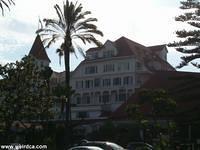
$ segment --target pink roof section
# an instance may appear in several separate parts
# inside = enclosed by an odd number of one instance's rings
[[[51,62],[47,54],[43,44],[39,35],[37,35],[35,40],[29,53],[29,55],[31,55],[35,57],[37,59],[41,60],[45,60]]]
[[[160,45],[147,47],[131,40],[127,38],[122,36],[122,37],[113,42],[113,44],[117,49],[118,51],[118,55],[115,57],[120,56],[124,56],[135,55],[136,57],[140,56],[138,57],[144,56],[148,53],[152,53],[152,52],[154,53],[155,51],[159,51],[163,50],[164,47],[166,47],[166,45]],[[101,47],[96,47],[88,49],[87,52],[91,52],[101,50],[105,45],[105,44]]]
[[[127,106],[132,104],[136,104],[140,101],[139,94],[139,90],[144,89],[163,89],[169,91],[170,91],[172,97],[173,96],[179,97],[180,98],[176,100],[178,109],[182,111],[188,110],[191,109],[196,106],[200,106],[200,102],[198,99],[194,98],[186,98],[187,94],[194,95],[199,95],[195,97],[200,97],[199,89],[197,88],[192,89],[194,90],[187,90],[187,92],[184,91],[187,86],[187,82],[191,83],[190,79],[195,79],[196,77],[199,81],[200,79],[200,73],[181,72],[173,71],[158,71],[158,72],[151,76],[151,77],[148,81],[144,83],[140,89],[136,90],[136,91],[133,95],[129,97],[127,101],[122,104],[117,110],[112,113],[111,117],[114,118],[119,119],[123,119],[128,117],[126,111]],[[151,114],[151,105],[150,103],[146,103],[141,107],[141,111],[146,114]],[[183,100],[183,98],[184,97],[187,99]],[[185,80],[188,79],[188,81]]]
[[[151,46],[147,47],[153,51],[161,51],[162,50],[167,46],[163,44],[164,45],[159,45]]]
[[[142,53],[144,52],[142,51],[146,51],[150,50],[146,47],[129,39],[125,37],[122,36],[122,37],[113,42],[114,46],[118,49],[118,56],[122,56],[135,55]],[[105,46],[104,44],[102,47],[96,47],[88,49],[87,52],[91,52],[99,50],[101,50],[101,48]]]
[[[115,56],[113,57],[131,56],[131,55],[134,56],[139,59],[143,59],[146,63],[147,64],[149,63],[147,62],[154,60],[159,62],[163,67],[164,68],[168,68],[171,70],[175,70],[168,62],[161,59],[156,53],[158,51],[164,50],[163,49],[167,46],[165,45],[159,45],[148,47],[145,46],[131,40],[127,38],[122,36],[122,37],[111,43],[115,46],[118,51],[118,54]],[[105,45],[105,44],[101,47],[90,48],[87,52],[102,51],[101,50]],[[83,62],[87,62],[87,59],[86,61]],[[148,69],[152,70],[151,68]]]

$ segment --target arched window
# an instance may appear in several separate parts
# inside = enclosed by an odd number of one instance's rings
[[[117,91],[111,91],[111,102],[113,102],[117,101],[118,97],[117,95]]]
[[[86,104],[90,104],[90,102],[91,102],[89,93],[84,93],[83,96],[83,102],[81,103]]]
[[[104,91],[103,94],[102,101],[104,104],[108,103],[110,98],[109,99],[110,95],[109,97],[109,92],[108,91]]]
[[[95,92],[94,97],[94,103],[97,104],[101,103],[101,96],[100,92]]]
[[[126,99],[126,90],[125,89],[121,89],[120,91],[119,89],[119,101],[125,101]]]
[[[75,94],[74,99],[74,103],[77,104],[81,104],[81,95],[79,94]]]

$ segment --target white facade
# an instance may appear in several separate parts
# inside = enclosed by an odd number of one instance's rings
[[[71,115],[73,120],[80,119],[97,119],[104,118],[114,111],[132,95],[135,91],[135,89],[140,87],[149,77],[154,71],[152,70],[174,70],[169,64],[165,62],[167,57],[167,51],[165,50],[157,51],[152,53],[152,51],[146,47],[122,37],[115,42],[107,41],[102,48],[97,48],[89,49],[86,54],[86,59],[76,68],[72,74],[70,83],[72,87],[75,91],[75,93],[72,97],[71,103],[73,104]],[[123,44],[129,44],[129,47],[124,47],[118,45]],[[139,48],[138,52],[135,48]],[[139,56],[137,53],[139,52]]]

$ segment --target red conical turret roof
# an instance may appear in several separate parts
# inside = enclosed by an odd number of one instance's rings
[[[46,60],[50,62],[51,62],[47,54],[43,44],[39,35],[38,34],[35,40],[29,53],[29,55],[31,55],[35,57],[36,59],[41,60]]]

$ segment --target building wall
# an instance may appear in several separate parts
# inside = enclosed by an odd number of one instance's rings
[[[155,70],[167,70],[172,68],[166,65],[163,66],[163,62],[156,59],[152,58],[155,55],[159,56],[163,61],[166,61],[167,50],[165,49],[161,51],[157,54],[155,53],[152,55],[151,51],[148,52],[146,48],[144,51],[144,56],[142,49],[139,49],[140,55],[136,57],[135,53],[131,51],[135,49],[135,47],[127,52],[128,55],[124,55],[125,53],[121,56],[118,55],[120,50],[127,51],[124,49],[117,49],[112,41],[107,41],[102,48],[99,48],[87,51],[86,55],[86,59],[82,62],[79,65],[73,72],[70,79],[70,84],[75,92],[71,98],[71,116],[73,120],[78,119],[95,119],[104,118],[114,111],[123,103],[134,93],[137,88],[140,88],[143,83],[149,79],[153,72],[150,68],[158,68]],[[64,81],[64,72],[60,73],[55,73],[52,78],[56,80],[58,84]],[[151,56],[151,59],[146,58]],[[136,42],[136,47],[138,45]]]
[[[115,110],[123,103],[135,92],[135,88],[139,88],[143,81],[145,83],[146,78],[143,79],[141,75],[139,80],[138,76],[137,78],[137,73],[149,72],[142,62],[140,62],[133,56],[127,56],[125,57],[114,57],[102,59],[92,59],[85,62],[81,63],[73,73],[71,80],[71,85],[74,90],[75,88],[75,93],[72,97],[72,103],[76,105],[79,109],[75,111],[72,111],[72,119],[78,119],[79,113],[86,113],[85,118],[99,118],[104,112],[107,113],[113,112]],[[90,108],[95,106],[101,106],[100,109],[93,111],[89,111]]]

